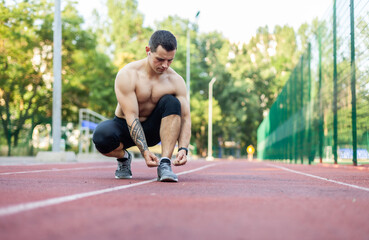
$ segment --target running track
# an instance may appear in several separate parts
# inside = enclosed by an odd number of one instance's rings
[[[217,161],[209,162],[199,160],[188,162],[185,166],[172,168],[179,176],[179,183],[164,183],[156,182],[156,169],[147,168],[143,161],[132,161],[133,179],[127,180],[118,180],[114,178],[115,162],[104,162],[0,166],[0,240],[17,239],[76,239],[80,240],[89,239],[192,239],[323,239],[369,239],[369,170],[365,168],[322,166],[293,165],[269,162],[229,161]]]

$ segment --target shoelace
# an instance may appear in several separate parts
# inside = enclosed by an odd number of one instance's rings
[[[160,169],[161,167],[161,171],[171,171],[171,166],[169,164],[163,163],[165,164],[161,164]]]
[[[128,162],[128,160],[124,161],[126,162],[119,162],[118,165],[118,170],[130,170]]]

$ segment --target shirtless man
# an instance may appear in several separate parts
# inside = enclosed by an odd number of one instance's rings
[[[107,156],[117,158],[118,168],[115,174],[116,178],[132,178],[131,167],[131,155],[126,149],[136,144],[144,158],[148,167],[157,167],[158,181],[178,182],[178,178],[171,170],[171,159],[175,146],[178,140],[178,153],[173,163],[177,166],[184,165],[187,161],[188,146],[191,134],[191,121],[189,104],[186,97],[186,87],[183,78],[174,71],[170,66],[175,56],[177,45],[175,36],[168,31],[160,30],[153,33],[146,48],[147,58],[133,62],[127,65],[118,72],[115,82],[115,91],[118,102],[114,119],[101,122],[94,131],[93,140],[98,151]],[[161,142],[162,155],[160,160],[147,148]]]

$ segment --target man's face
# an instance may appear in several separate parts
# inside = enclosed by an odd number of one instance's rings
[[[160,45],[156,48],[156,52],[151,52],[150,48],[146,46],[146,50],[149,60],[150,64],[152,68],[156,73],[161,74],[167,70],[173,61],[175,56],[176,50],[171,51],[167,51]]]

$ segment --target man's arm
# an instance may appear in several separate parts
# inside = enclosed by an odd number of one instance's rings
[[[123,69],[118,73],[115,83],[115,91],[118,102],[125,116],[131,137],[134,142],[139,149],[142,155],[145,159],[146,163],[149,167],[153,167],[158,165],[158,159],[154,154],[149,151],[144,132],[141,124],[139,120],[139,111],[136,93],[135,92],[135,84],[132,77],[127,70]]]
[[[179,88],[178,88],[176,97],[180,101],[181,105],[181,127],[179,136],[178,141],[178,148],[185,147],[183,148],[188,148],[190,142],[191,134],[191,124],[190,105],[187,99],[187,96],[186,87],[184,83],[183,79],[181,79],[182,84],[180,84]],[[186,163],[187,161],[186,150],[182,150],[178,152],[176,159],[174,163],[176,165],[182,165]]]
[[[143,155],[146,150],[148,150],[148,147],[143,129],[141,124],[138,118],[135,118],[131,124],[128,123],[128,120],[127,122],[127,126],[128,124],[130,134],[134,142],[135,142],[141,153]]]
[[[178,97],[179,100],[181,104],[181,127],[180,134],[178,140],[178,146],[188,148],[190,142],[191,134],[191,124],[190,107],[186,97]]]

